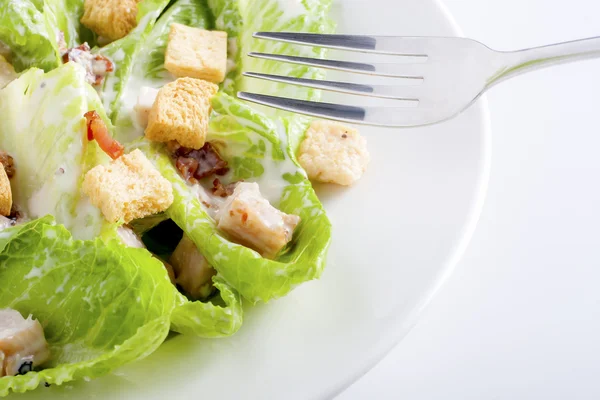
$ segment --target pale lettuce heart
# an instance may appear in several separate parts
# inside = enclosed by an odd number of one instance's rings
[[[116,241],[104,242],[99,239],[92,241],[75,241],[63,226],[54,225],[51,216],[0,232],[0,245],[4,247],[0,255],[0,308],[13,308],[25,316],[31,315],[41,322],[52,355],[41,371],[13,377],[0,377],[0,396],[6,396],[10,391],[21,392],[34,389],[42,383],[60,384],[77,379],[88,379],[103,375],[125,364],[149,355],[162,343],[168,334],[176,293],[169,280],[164,266],[143,249],[126,248]]]
[[[38,69],[30,69],[0,92],[0,109],[2,113],[0,120],[0,148],[7,152],[15,159],[16,176],[11,180],[15,204],[30,218],[36,218],[51,214],[71,231],[76,238],[89,239],[101,234],[107,225],[99,210],[90,203],[80,190],[84,174],[92,167],[109,159],[94,142],[87,142],[84,113],[94,109],[108,122],[97,94],[85,81],[85,71],[78,64],[68,63],[48,73]]]

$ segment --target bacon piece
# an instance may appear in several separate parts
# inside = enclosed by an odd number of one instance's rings
[[[95,110],[85,112],[84,116],[87,121],[87,137],[90,141],[95,139],[102,150],[113,159],[116,159],[124,154],[124,147],[119,142],[112,138],[106,125]]]
[[[83,66],[86,72],[86,81],[94,86],[99,86],[101,85],[106,74],[110,72],[114,71],[114,65],[111,60],[104,56],[98,54],[96,55],[92,54],[89,46],[86,42],[72,49],[61,50],[62,58],[63,63],[74,62]]]
[[[224,198],[229,196],[233,194],[235,188],[239,182],[243,182],[243,180],[225,185],[222,184],[218,178],[215,178],[212,183],[213,184],[212,193],[216,196],[218,196]]]
[[[227,162],[222,159],[212,145],[207,141],[202,148],[198,150],[173,145],[169,146],[176,159],[176,166],[187,181],[192,183],[198,180],[205,178],[214,174],[219,175],[225,175],[228,171]]]
[[[13,157],[11,156],[7,153],[3,151],[0,151],[0,162],[4,168],[8,178],[12,178],[15,174],[14,161]]]
[[[190,181],[194,176],[199,167],[199,161],[193,158],[179,157],[176,162],[176,166],[177,168],[183,176],[186,181]]]

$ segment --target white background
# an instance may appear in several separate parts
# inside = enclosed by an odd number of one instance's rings
[[[453,274],[438,293],[415,327],[382,362],[340,396],[338,400],[364,399],[600,399],[600,61],[588,61],[527,74],[494,88],[488,95],[493,129],[493,149],[490,185],[482,216],[469,248]],[[466,35],[499,50],[510,50],[591,36],[600,35],[600,0],[444,0]]]

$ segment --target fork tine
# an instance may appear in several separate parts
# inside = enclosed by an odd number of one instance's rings
[[[381,54],[394,55],[423,57],[427,56],[428,45],[434,42],[441,42],[444,38],[402,37],[374,36],[342,35],[312,34],[308,33],[284,32],[254,32],[253,37],[257,38],[311,46]]]
[[[327,103],[307,101],[273,96],[244,92],[238,92],[238,98],[265,106],[276,108],[291,112],[322,118],[358,124],[392,127],[411,127],[430,124],[440,121],[432,121],[431,116],[425,111],[412,107],[360,107]]]
[[[250,52],[248,56],[256,58],[285,62],[302,65],[318,67],[334,70],[359,73],[378,76],[403,78],[412,79],[423,79],[423,71],[425,68],[424,64],[408,64],[386,63],[362,63],[337,60],[329,60],[285,55]]]
[[[249,72],[244,72],[243,75],[249,77],[277,82],[309,87],[319,89],[327,90],[344,93],[391,99],[413,101],[418,101],[417,94],[418,88],[412,87],[381,85],[370,85],[345,82],[306,79],[283,76]]]

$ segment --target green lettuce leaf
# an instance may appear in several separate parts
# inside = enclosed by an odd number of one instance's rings
[[[0,120],[0,147],[14,157],[18,172],[12,182],[14,202],[32,219],[49,214],[54,215],[58,222],[65,225],[77,238],[90,239],[102,233],[107,226],[100,212],[81,192],[80,188],[85,173],[94,166],[109,159],[95,142],[87,142],[84,113],[94,109],[108,122],[97,94],[85,81],[85,71],[77,64],[69,63],[45,74],[41,69],[30,69],[0,92],[0,109],[2,113]]]
[[[31,67],[37,67],[49,71],[61,64],[57,43],[57,38],[52,16],[42,5],[42,1],[34,2],[27,0],[3,0],[0,9],[0,41],[4,42],[12,51],[12,63],[17,71],[21,71]]]
[[[219,290],[219,298],[208,302],[194,301],[189,301],[182,295],[180,295],[178,304],[171,317],[171,329],[177,332],[185,334],[189,334],[207,338],[229,336],[235,333],[241,327],[243,320],[243,315],[242,302],[239,294],[219,277],[213,279],[215,287]],[[223,304],[218,304],[219,299]]]
[[[217,228],[213,219],[201,203],[197,193],[183,180],[161,145],[144,142],[140,147],[173,185],[175,201],[167,213],[193,241],[222,278],[251,303],[270,300],[285,295],[297,285],[320,276],[324,267],[325,259],[331,236],[331,225],[322,206],[304,172],[298,165],[291,147],[284,142],[286,135],[295,136],[304,127],[293,119],[273,120],[225,94],[219,94],[213,98],[215,114],[211,120],[208,140],[217,145],[221,153],[233,165],[230,180],[244,179],[258,182],[262,193],[278,208],[286,213],[298,215],[303,219],[296,230],[291,244],[274,260],[265,259],[253,250],[228,240]]]
[[[53,25],[64,34],[64,38],[68,48],[75,47],[86,42],[92,47],[97,44],[97,38],[96,34],[83,25],[80,20],[84,13],[84,0],[39,0],[44,2],[46,9],[52,16]]]
[[[328,15],[332,0],[301,0],[297,1],[269,0],[208,0],[209,7],[215,16],[216,29],[226,31],[231,40],[230,45],[231,52],[230,57],[238,66],[231,70],[224,85],[225,91],[229,94],[234,94],[238,91],[247,91],[270,94],[275,93],[279,96],[310,100],[317,100],[320,96],[318,90],[248,78],[241,75],[241,71],[250,71],[310,79],[321,79],[324,75],[321,69],[254,58],[246,56],[250,51],[300,56],[304,57],[321,58],[325,57],[325,50],[315,47],[301,46],[266,40],[257,40],[251,36],[256,31],[332,33],[335,27]]]
[[[33,389],[42,383],[59,384],[76,379],[88,379],[103,375],[127,363],[147,356],[163,342],[169,331],[170,318],[175,302],[175,293],[163,265],[143,249],[126,248],[116,241],[106,243],[99,240],[82,242],[74,240],[64,227],[51,225],[52,218],[43,218],[2,232],[1,237],[10,236],[0,257],[0,308],[14,308],[26,316],[31,314],[42,323],[52,356],[42,370],[18,376],[0,378],[0,397],[12,392],[22,392]]]

